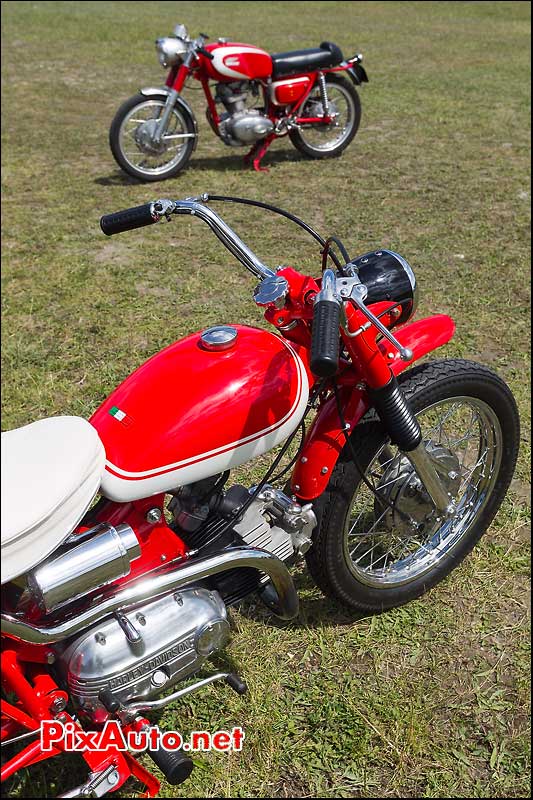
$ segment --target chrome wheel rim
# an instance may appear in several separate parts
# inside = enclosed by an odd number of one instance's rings
[[[186,120],[178,108],[174,108],[171,113],[162,143],[158,146],[150,144],[149,135],[164,110],[165,102],[156,100],[148,100],[131,109],[122,122],[119,132],[119,144],[122,155],[130,167],[143,174],[152,176],[165,173],[176,167],[182,160],[186,153],[187,144],[191,137],[186,125]]]
[[[326,152],[333,150],[343,143],[349,135],[355,118],[355,109],[352,96],[342,85],[329,83],[327,87],[329,110],[329,114],[335,117],[334,122],[327,124],[302,126],[299,131],[301,138],[307,146],[317,151]],[[307,100],[301,113],[304,116],[318,117],[323,115],[323,107],[318,87],[316,87]]]
[[[460,545],[484,509],[492,492],[501,464],[502,436],[500,423],[494,411],[481,399],[459,396],[434,403],[417,414],[426,448],[448,469],[447,489],[451,494],[456,507],[455,515],[444,521],[433,507],[410,462],[393,445],[383,444],[364,473],[380,496],[386,498],[395,505],[396,511],[378,501],[367,486],[361,482],[351,502],[344,529],[344,553],[350,571],[359,581],[376,588],[391,588],[409,583],[430,571]]]

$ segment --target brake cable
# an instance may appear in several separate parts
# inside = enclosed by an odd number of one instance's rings
[[[333,236],[326,240],[307,223],[295,215],[274,205],[259,201],[230,196],[212,195],[207,193],[202,195],[202,199],[207,202],[212,201],[220,201],[236,203],[257,207],[276,213],[284,217],[298,225],[313,237],[322,246],[323,261],[324,263],[324,252],[330,257],[338,269],[342,269],[341,265],[337,257],[330,249],[328,243],[335,241],[344,257],[346,251],[337,238]],[[346,257],[346,263],[350,259]]]
[[[334,257],[334,255],[331,251],[331,245],[335,244],[341,253],[344,259],[346,265],[350,260],[348,254],[341,240],[335,236],[329,236],[325,243],[322,252],[322,273],[326,269],[328,256],[331,257],[334,262],[339,269],[342,269]]]

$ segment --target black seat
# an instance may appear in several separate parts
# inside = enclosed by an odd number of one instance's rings
[[[308,72],[328,67],[336,66],[344,60],[341,49],[336,45],[330,42],[322,42],[320,47],[311,49],[290,51],[276,54],[272,54],[273,68],[273,77],[277,78],[285,75]]]

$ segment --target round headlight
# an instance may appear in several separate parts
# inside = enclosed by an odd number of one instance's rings
[[[368,293],[365,301],[366,305],[382,301],[390,301],[396,303],[402,311],[392,327],[406,322],[412,317],[416,310],[418,301],[418,286],[413,270],[407,261],[400,255],[390,250],[382,249],[365,254],[351,262],[358,270],[359,279],[367,287]]]
[[[183,41],[179,39],[171,37],[164,37],[156,40],[156,48],[161,66],[166,67],[175,66],[179,61],[187,52],[187,44]]]

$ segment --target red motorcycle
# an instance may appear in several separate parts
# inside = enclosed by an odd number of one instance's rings
[[[160,782],[127,750],[104,746],[93,738],[109,721],[125,734],[159,732],[146,716],[214,681],[222,680],[240,694],[247,686],[235,672],[215,672],[168,693],[179,681],[189,680],[229,639],[227,608],[254,593],[278,616],[289,621],[298,614],[298,598],[287,567],[304,555],[313,578],[324,593],[351,609],[380,612],[420,596],[450,573],[472,549],[495,516],[513,476],[519,441],[519,421],[515,402],[507,385],[486,367],[466,360],[432,360],[406,369],[451,339],[455,323],[445,314],[411,322],[417,302],[417,283],[409,263],[395,252],[381,248],[352,260],[338,238],[324,239],[301,219],[265,203],[205,195],[178,201],[162,200],[103,217],[101,227],[107,236],[186,214],[203,220],[241,264],[260,280],[253,295],[275,332],[239,324],[213,326],[167,346],[129,376],[96,410],[89,422],[77,417],[52,417],[2,434],[2,675],[1,743],[17,750],[2,766],[2,781],[23,768],[62,753],[68,747],[62,738],[48,748],[39,737],[40,723],[60,723],[88,745],[82,754],[90,771],[86,782],[60,796],[102,796],[133,776],[145,784],[147,797],[156,795]],[[279,212],[307,230],[322,247],[322,275],[316,279],[288,266],[271,271],[207,204],[207,200],[242,202]],[[169,750],[149,739],[147,751],[171,784],[182,782],[194,765],[187,750]],[[280,446],[264,478],[253,487],[228,483],[231,469]]]
[[[341,153],[354,138],[360,124],[361,106],[355,86],[368,81],[360,53],[345,61],[339,46],[325,41],[318,48],[271,54],[257,47],[221,39],[215,44],[205,45],[207,37],[204,33],[194,40],[189,39],[185,26],[177,25],[173,37],[158,38],[156,45],[161,65],[170,69],[165,86],[145,88],[125,102],[119,109],[110,127],[110,148],[119,166],[130,175],[144,181],[160,180],[175,176],[186,166],[197,144],[198,132],[195,116],[181,94],[189,75],[201,83],[207,102],[207,118],[213,131],[225,144],[233,147],[252,146],[244,162],[252,161],[255,170],[261,171],[260,163],[272,141],[287,134],[295,147],[311,158],[333,157]]]

